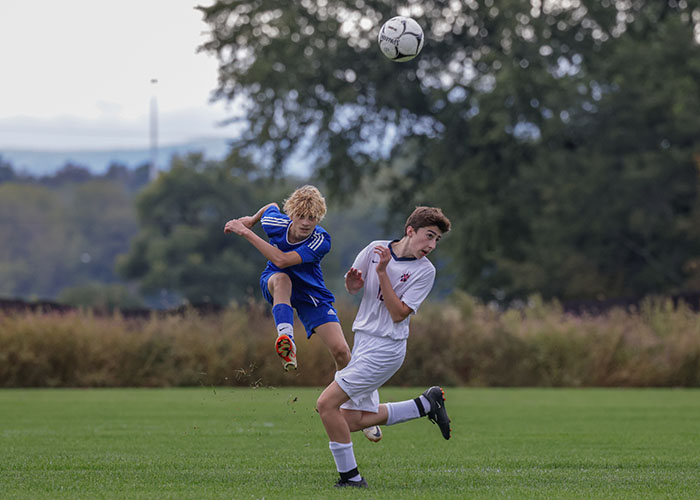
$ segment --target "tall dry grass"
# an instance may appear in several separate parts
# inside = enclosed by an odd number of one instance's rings
[[[438,380],[445,384],[483,386],[546,386],[561,387],[606,386],[700,386],[700,315],[682,304],[675,308],[670,300],[648,299],[636,310],[615,309],[604,315],[580,316],[565,314],[557,304],[546,304],[534,297],[524,309],[499,312],[479,304],[466,295],[456,294],[449,305],[429,308],[416,316],[412,324],[408,360],[393,380],[421,386],[427,380]]]
[[[646,300],[637,311],[614,310],[601,316],[576,316],[565,314],[557,304],[545,304],[535,298],[523,309],[498,312],[464,295],[455,293],[447,304],[426,303],[412,320],[406,362],[388,384],[420,386],[428,384],[487,386],[700,386],[700,315],[681,305],[674,308],[670,301]],[[232,306],[219,314],[202,315],[193,310],[180,315],[154,315],[146,319],[94,315],[89,312],[51,313],[0,313],[0,387],[91,387],[229,385],[274,386],[295,385],[324,386],[333,378],[334,366],[329,353],[317,337],[307,341],[299,323],[295,324],[300,369],[294,373],[284,373],[274,350],[274,325],[267,304],[253,303]],[[338,308],[344,331],[352,345],[351,326],[355,307],[340,304]]]
[[[294,374],[283,374],[281,364],[274,352],[275,329],[267,305],[253,303],[228,308],[221,314],[202,315],[193,309],[178,315],[153,315],[147,319],[126,318],[120,315],[100,316],[85,312],[53,313],[48,314],[28,313],[0,314],[0,387],[87,387],[234,385],[322,385],[332,378],[334,364],[317,339],[307,343],[300,328],[295,332],[306,359],[302,370]]]

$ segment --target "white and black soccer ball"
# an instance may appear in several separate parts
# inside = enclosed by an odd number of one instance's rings
[[[391,60],[397,62],[403,62],[408,61],[416,57],[420,52],[424,43],[424,34],[420,25],[413,18],[401,16],[396,16],[386,21],[382,26],[378,35],[378,42],[380,49],[385,56]]]

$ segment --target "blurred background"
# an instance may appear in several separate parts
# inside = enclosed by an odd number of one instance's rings
[[[405,218],[417,204],[440,205],[454,225],[434,256],[439,278],[433,298],[440,300],[457,291],[500,309],[526,304],[534,296],[574,308],[589,304],[637,303],[646,296],[685,298],[692,304],[700,287],[700,4],[693,0],[459,0],[443,1],[337,0],[192,2],[188,0],[108,3],[83,0],[22,2],[11,0],[0,5],[0,297],[112,308],[168,308],[186,304],[226,305],[259,297],[257,281],[265,260],[243,240],[221,232],[226,220],[253,213],[270,200],[280,203],[295,187],[308,182],[318,185],[327,197],[330,212],[322,224],[333,235],[333,250],[323,262],[327,283],[337,295],[343,294],[342,275],[358,251],[375,237],[400,237]],[[427,40],[420,56],[408,63],[393,63],[382,56],[375,41],[381,22],[396,14],[410,15],[422,25]]]

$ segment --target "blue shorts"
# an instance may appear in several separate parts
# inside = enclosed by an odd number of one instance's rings
[[[313,334],[315,328],[324,324],[331,322],[339,323],[336,309],[333,306],[332,302],[320,301],[301,300],[293,287],[291,299],[291,305],[296,311],[299,319],[305,328],[308,339]],[[263,296],[268,303],[273,304],[273,299],[268,289],[267,284],[268,279],[273,273],[263,273],[260,279],[260,285]]]

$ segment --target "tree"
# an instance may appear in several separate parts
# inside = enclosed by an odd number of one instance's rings
[[[224,305],[234,299],[242,300],[256,293],[260,272],[266,261],[253,247],[243,240],[223,233],[223,226],[227,220],[252,213],[265,204],[283,198],[286,190],[282,182],[273,183],[259,176],[251,164],[234,153],[226,162],[207,161],[200,153],[174,158],[168,171],[163,173],[139,195],[136,204],[141,229],[132,242],[129,252],[120,258],[118,264],[119,272],[127,279],[138,280],[142,291],[147,294],[156,294],[162,290],[176,292],[192,304],[209,303]]]
[[[75,185],[71,191],[71,202],[65,213],[66,228],[72,249],[71,255],[75,258],[65,262],[71,265],[74,283],[87,284],[92,282],[113,283],[118,280],[114,267],[117,256],[128,251],[130,241],[136,234],[138,230],[136,211],[134,205],[134,197],[129,193],[127,185],[109,180],[95,179]]]
[[[586,76],[577,90],[578,99],[571,99],[564,127],[543,133],[546,148],[540,149],[522,184],[530,186],[531,237],[520,246],[522,258],[502,263],[511,271],[513,289],[541,290],[545,296],[572,298],[639,296],[651,293],[679,293],[687,290],[687,264],[700,250],[700,239],[689,230],[692,209],[698,198],[698,173],[694,159],[700,143],[700,83],[699,47],[693,40],[693,27],[671,9],[656,1],[635,14],[636,20],[621,34],[600,46],[596,56],[585,61]]]
[[[114,272],[114,260],[117,255],[126,251],[130,240],[137,230],[136,217],[132,197],[126,184],[116,180],[92,176],[86,169],[63,170],[54,177],[44,177],[38,180],[31,177],[17,177],[10,168],[10,180],[0,184],[0,296],[54,298],[62,289],[94,282],[111,283],[119,281]]]
[[[142,300],[133,293],[123,284],[107,284],[96,282],[64,288],[59,294],[57,299],[60,303],[78,307],[88,307],[94,310],[105,312],[111,312],[117,309],[140,309],[144,308],[144,304]]]
[[[7,182],[0,185],[0,295],[22,297],[37,296],[41,297],[52,296],[61,286],[65,270],[64,256],[69,243],[63,214],[65,209],[60,196],[44,187],[21,183]]]
[[[2,156],[0,154],[0,183],[9,182],[15,180],[17,177],[11,164],[3,160]]]
[[[336,193],[352,193],[368,178],[379,180],[390,195],[389,214],[405,212],[400,208],[420,203],[439,204],[455,219],[454,232],[446,242],[460,286],[485,299],[508,299],[541,290],[547,297],[573,298],[674,291],[687,284],[685,265],[697,252],[697,237],[682,234],[698,191],[691,155],[698,149],[698,35],[698,2],[669,0],[531,1],[512,0],[410,1],[394,11],[396,3],[379,0],[314,2],[306,0],[281,5],[273,0],[237,0],[199,7],[213,31],[201,49],[217,55],[220,62],[217,98],[239,102],[247,128],[238,145],[244,151],[262,152],[272,172],[283,168],[284,160],[301,151],[316,155],[314,173]],[[374,43],[381,21],[399,12],[419,19],[428,39],[419,58],[399,65],[385,60]]]
[[[69,162],[52,175],[43,177],[41,180],[43,184],[52,187],[59,187],[66,184],[79,184],[88,181],[93,177],[90,171],[87,167],[73,164]]]

